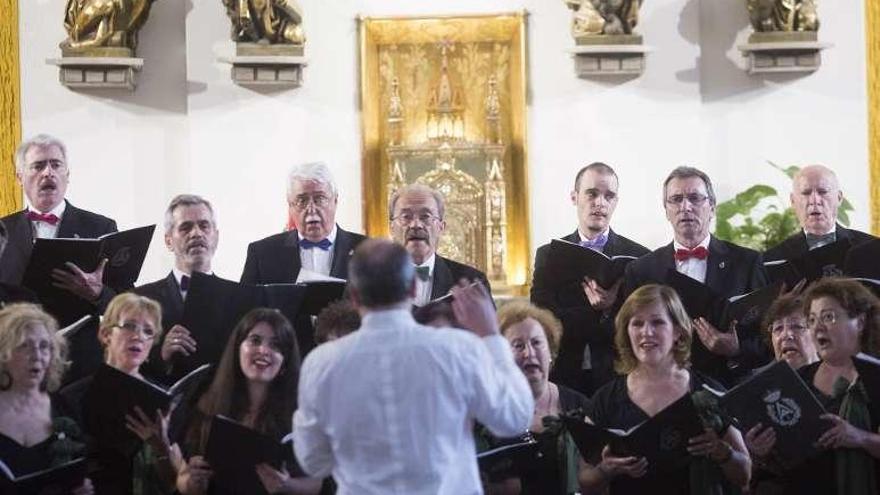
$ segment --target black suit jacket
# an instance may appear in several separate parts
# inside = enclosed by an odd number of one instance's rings
[[[844,273],[848,276],[875,279],[880,279],[880,247],[880,239],[875,238],[867,242],[864,242],[850,249],[847,255],[845,262]]]
[[[613,377],[613,312],[603,313],[592,308],[586,299],[581,286],[575,283],[556,289],[548,278],[546,267],[550,251],[549,243],[538,248],[535,258],[535,265],[530,297],[532,304],[551,310],[562,323],[563,331],[558,355],[550,379],[556,383],[566,385],[589,395]],[[650,252],[647,248],[609,229],[608,240],[602,251],[607,256],[622,255],[640,257]],[[592,373],[584,374],[582,368],[584,348],[590,344]],[[577,230],[561,239],[579,244],[580,238]]]
[[[135,293],[152,299],[159,303],[162,309],[162,325],[165,332],[182,320],[184,308],[184,301],[180,293],[179,285],[172,271],[164,278],[138,287],[133,290]]]
[[[9,239],[5,250],[0,258],[0,282],[16,285],[20,285],[33,248],[34,239],[32,226],[26,215],[26,209],[1,218],[8,231]],[[114,220],[85,210],[80,209],[67,202],[63,217],[58,227],[56,238],[95,238],[117,231],[117,226]]]
[[[808,252],[809,248],[806,239],[806,235],[801,229],[801,231],[789,237],[779,244],[767,250],[764,254],[764,261],[770,261],[796,258]],[[837,240],[845,239],[850,241],[851,246],[855,246],[871,240],[876,239],[874,236],[857,230],[846,228],[838,224],[836,230],[836,236]]]
[[[487,291],[491,294],[491,287],[484,273],[470,266],[448,259],[436,254],[432,282],[431,300],[445,296],[450,290],[459,280],[463,279],[479,281],[486,287]]]
[[[710,241],[705,285],[707,285],[719,301],[764,287],[769,283],[767,275],[764,270],[762,256],[756,251],[717,239],[713,236]],[[740,355],[733,359],[729,360],[710,353],[694,332],[691,360],[695,369],[709,375],[727,385],[734,383],[736,377],[747,372],[750,368],[764,364],[771,357],[760,335],[740,336]],[[624,292],[627,296],[640,286],[651,283],[666,284],[669,270],[676,270],[673,244],[670,243],[631,263],[626,270]],[[718,327],[720,316],[720,308],[710,320]],[[728,330],[719,328],[720,332]]]
[[[252,243],[248,247],[246,260],[241,279],[241,283],[259,284],[282,283],[292,283],[296,281],[301,267],[298,233],[295,229],[287,232],[276,234]],[[344,279],[348,279],[348,263],[353,251],[359,243],[367,238],[363,235],[349,232],[337,227],[337,235],[333,247],[333,257],[330,276]]]

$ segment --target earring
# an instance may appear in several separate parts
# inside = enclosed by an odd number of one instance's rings
[[[12,384],[12,376],[7,370],[3,370],[0,374],[0,390],[7,390],[11,388]]]

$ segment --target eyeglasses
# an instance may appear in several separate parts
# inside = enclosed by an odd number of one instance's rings
[[[289,201],[289,205],[299,210],[305,210],[310,204],[314,204],[318,208],[322,208],[327,206],[331,203],[331,198],[322,194],[317,194],[312,196],[306,195],[302,195],[298,196],[291,201]]]
[[[696,206],[700,206],[710,198],[708,196],[697,193],[691,193],[689,194],[677,194],[667,197],[666,201],[668,204],[681,206],[686,199],[690,204]]]
[[[423,224],[429,224],[436,220],[440,220],[440,217],[429,212],[422,212],[418,214],[411,212],[405,211],[393,218],[391,220],[403,225],[407,225],[418,219],[419,222]]]
[[[134,334],[139,331],[144,337],[150,339],[154,337],[156,333],[156,331],[153,327],[149,326],[142,326],[132,322],[124,322],[114,325],[114,327],[124,330],[130,334]]]
[[[66,168],[66,164],[63,160],[53,159],[48,159],[44,160],[35,161],[27,165],[27,168],[32,172],[40,172],[44,170],[47,166],[56,171],[62,170]]]
[[[835,324],[837,320],[837,314],[833,311],[826,311],[821,313],[818,317],[814,314],[810,314],[807,318],[806,322],[808,328],[815,328],[820,321],[824,326],[830,326]]]

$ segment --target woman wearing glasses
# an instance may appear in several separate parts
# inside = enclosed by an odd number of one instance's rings
[[[136,408],[124,418],[126,427],[145,442],[132,456],[95,441],[90,445],[90,458],[97,471],[91,476],[98,494],[144,494],[171,493],[176,473],[167,439],[167,418],[159,411],[142,411]],[[147,359],[154,343],[160,340],[161,324],[161,308],[156,302],[148,298],[125,292],[113,298],[107,308],[99,326],[98,338],[104,350],[105,363],[122,372],[144,380],[140,368]],[[96,434],[107,425],[95,424],[90,408],[102,402],[92,387],[93,379],[90,375],[64,388],[59,394],[71,417],[78,418],[80,425],[95,439],[99,438]]]
[[[826,449],[822,455],[804,463],[785,477],[785,493],[816,493],[846,495],[880,494],[878,460],[880,456],[880,419],[870,412],[868,392],[874,397],[877,391],[867,391],[851,359],[854,355],[861,352],[877,356],[880,349],[880,302],[856,280],[828,278],[818,282],[807,291],[804,297],[804,308],[807,318],[807,326],[818,351],[819,361],[801,368],[800,373],[829,413],[824,416],[830,427],[818,440],[819,446]]]

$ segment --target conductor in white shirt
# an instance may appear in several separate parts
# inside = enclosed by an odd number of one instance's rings
[[[525,379],[515,364],[508,344],[500,335],[493,305],[482,284],[460,284],[453,288],[453,308],[459,322],[469,330],[427,327],[414,322],[410,310],[415,290],[413,262],[404,248],[385,240],[367,240],[356,249],[349,268],[350,294],[362,317],[361,330],[316,348],[304,361],[300,374],[298,408],[293,417],[294,450],[302,469],[311,476],[322,477],[332,474],[339,487],[338,494],[439,494],[462,495],[482,493],[472,432],[474,419],[502,438],[518,435],[528,428],[534,404]]]

